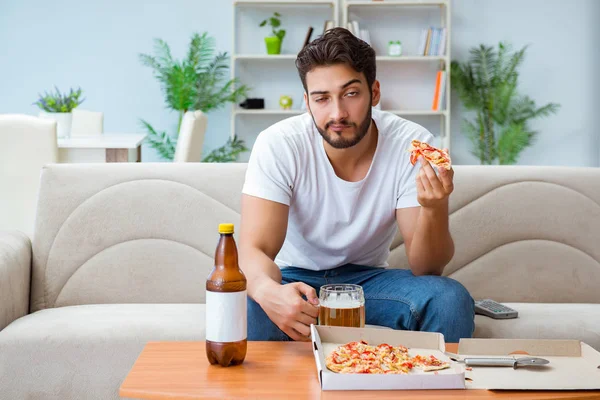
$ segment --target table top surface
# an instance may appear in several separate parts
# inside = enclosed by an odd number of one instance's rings
[[[67,138],[58,138],[57,143],[59,148],[77,148],[100,149],[136,149],[143,141],[146,138],[147,134],[132,133],[104,133],[104,134],[84,136],[74,136]]]
[[[244,363],[239,366],[225,368],[210,365],[206,359],[205,342],[149,342],[145,347],[121,386],[119,396],[146,399],[244,398],[313,399],[389,399],[403,397],[430,400],[444,398],[487,398],[550,399],[600,399],[600,391],[512,391],[456,390],[388,391],[321,391],[318,379],[314,356],[311,350],[311,343],[303,342],[248,342],[248,350]],[[451,352],[457,352],[457,344],[447,344],[446,349]]]

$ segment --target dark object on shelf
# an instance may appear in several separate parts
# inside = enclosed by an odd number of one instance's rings
[[[307,32],[305,38],[302,48],[303,48],[310,43],[310,41],[313,31],[313,26],[309,27]]]
[[[262,98],[247,98],[246,100],[239,104],[241,108],[250,109],[264,109],[264,99]]]

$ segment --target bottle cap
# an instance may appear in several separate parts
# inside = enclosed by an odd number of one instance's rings
[[[222,234],[233,234],[234,232],[234,224],[230,223],[221,223],[223,224],[219,224],[219,233]]]

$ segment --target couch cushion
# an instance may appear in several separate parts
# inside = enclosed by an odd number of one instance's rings
[[[501,302],[538,303],[600,303],[597,289],[600,285],[600,247],[597,242],[600,237],[600,185],[589,183],[600,181],[600,168],[533,166],[456,166],[454,180],[455,189],[450,198],[450,228],[455,245],[455,255],[443,273],[462,283],[475,299],[492,298]],[[392,267],[407,267],[407,258],[401,238],[394,239],[389,260]]]
[[[579,339],[600,351],[600,304],[543,304],[521,303],[502,303],[520,312],[517,319],[497,320],[481,315],[476,315],[476,326],[474,337],[483,338],[511,338],[534,339]]]
[[[210,270],[218,236],[216,230],[219,222],[239,223],[240,199],[247,164],[238,163],[124,163],[90,164],[50,164],[42,172],[36,228],[33,242],[31,310],[74,305],[108,303],[203,303],[205,298],[203,281]],[[455,255],[443,273],[464,284],[475,298],[490,297],[502,302],[574,303],[599,303],[597,289],[600,283],[600,185],[590,185],[600,179],[600,168],[515,166],[455,166],[455,190],[450,199],[450,227],[456,247]],[[392,267],[406,268],[408,264],[402,238],[398,234],[393,243],[389,262]]]
[[[205,305],[201,304],[115,304],[109,305],[84,305],[42,310],[19,319],[0,332],[0,387],[2,391],[0,398],[39,400],[119,399],[118,389],[146,343],[150,341],[171,340],[204,340]]]
[[[87,164],[50,164],[42,170],[36,227],[33,242],[31,298],[31,311],[37,311],[44,308],[90,304],[125,303],[203,303],[205,299],[205,279],[213,265],[213,259],[218,240],[218,223],[231,222],[238,225],[241,193],[246,167],[244,163],[125,163]]]

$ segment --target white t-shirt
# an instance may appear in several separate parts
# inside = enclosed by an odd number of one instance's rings
[[[412,139],[432,143],[433,136],[423,127],[390,113],[372,109],[372,118],[378,129],[377,147],[369,171],[363,180],[356,182],[345,181],[337,176],[326,154],[322,137],[317,130],[311,116],[307,113],[280,121],[259,134],[253,147],[248,166],[243,190],[245,194],[289,205],[289,218],[287,232],[284,243],[275,260],[278,267],[292,266],[313,270],[328,270],[348,263],[370,266],[386,267],[391,243],[397,232],[395,209],[418,206],[415,178],[420,165],[410,165],[408,148]]]

